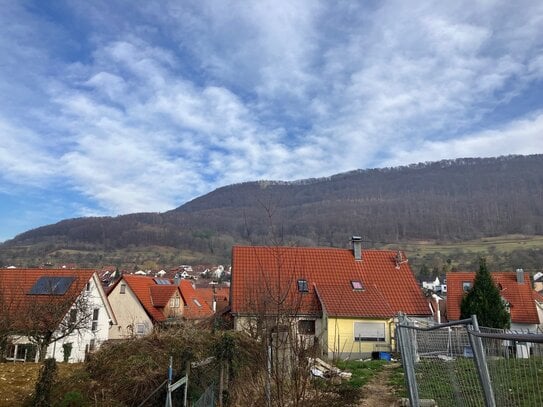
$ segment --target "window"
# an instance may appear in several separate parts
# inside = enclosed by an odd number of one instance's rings
[[[93,311],[92,327],[92,331],[96,331],[98,329],[98,325],[99,309],[97,308],[96,307]]]
[[[196,299],[193,299],[193,302],[199,307],[201,307],[202,306],[200,302]]]
[[[179,308],[180,306],[180,298],[176,296],[177,297],[172,297],[170,300],[170,308]]]
[[[120,289],[120,294],[125,294],[126,290],[126,284],[121,284]]]
[[[95,340],[94,338],[90,340],[88,347],[89,352],[93,352],[95,350],[96,344]]]
[[[77,320],[77,309],[71,309],[70,312],[69,319],[69,323],[71,324],[75,324]]]
[[[363,290],[363,286],[361,282],[362,281],[351,281],[352,288],[355,290]]]
[[[464,292],[468,292],[472,287],[472,282],[468,281],[464,281],[462,284],[463,293]]]
[[[297,281],[298,291],[301,292],[308,292],[308,285],[307,280],[303,279],[301,279]]]
[[[86,286],[86,290],[88,293],[91,289],[91,284],[90,282],[91,281],[87,282]]]
[[[385,342],[385,323],[369,322],[371,323],[355,322],[354,325],[354,340],[362,342]]]
[[[136,334],[141,335],[145,333],[145,324],[139,323],[140,324],[136,324]]]
[[[300,334],[309,335],[314,335],[315,333],[315,321],[313,320],[299,320],[298,323],[298,331]]]

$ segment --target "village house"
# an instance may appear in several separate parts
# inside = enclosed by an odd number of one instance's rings
[[[60,338],[47,346],[45,358],[54,358],[58,361],[79,362],[84,360],[87,353],[93,351],[109,338],[109,331],[116,326],[116,319],[103,288],[98,274],[94,270],[74,269],[0,269],[0,299],[4,321],[12,321],[11,328],[13,333],[10,337],[10,344],[7,350],[7,359],[17,361],[37,360],[39,356],[36,344],[32,339],[33,334],[51,332],[53,338]],[[64,353],[69,348],[69,355]]]
[[[230,290],[228,286],[222,285],[212,282],[207,284],[207,287],[202,287],[196,286],[195,288],[197,292],[201,295],[209,306],[213,309],[214,313],[218,313],[221,314],[229,305],[229,298]]]
[[[149,334],[156,325],[171,323],[182,319],[189,320],[205,319],[213,315],[213,311],[200,294],[196,292],[190,281],[181,279],[177,280],[166,278],[124,274],[112,287],[108,295],[108,299],[117,317],[118,324],[115,331],[111,333],[111,339],[120,339]]]
[[[365,357],[376,351],[389,351],[395,348],[394,333],[395,316],[400,312],[426,320],[431,317],[430,307],[415,279],[403,253],[389,250],[362,250],[360,238],[352,237],[353,249],[262,246],[235,246],[232,250],[232,268],[230,302],[235,329],[248,331],[281,314],[294,321],[298,335],[307,339],[309,343],[317,343],[323,356],[349,358]],[[278,326],[270,329],[278,331],[286,328]]]
[[[491,275],[493,280],[500,291],[500,295],[506,304],[511,316],[511,330],[515,331],[530,332],[536,332],[540,322],[538,314],[536,302],[529,278],[527,277],[522,269],[519,269],[515,272],[492,272]],[[461,319],[461,301],[465,294],[472,288],[476,273],[472,272],[452,272],[447,274],[447,284],[448,288],[446,304],[447,304],[447,320],[452,321]]]

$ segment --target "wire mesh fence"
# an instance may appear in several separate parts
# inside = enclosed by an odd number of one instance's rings
[[[511,406],[516,407],[543,406],[543,335],[536,335],[501,332],[494,332],[481,329],[482,333],[493,335],[481,337],[485,351],[486,360],[495,400],[497,406]]]
[[[476,320],[470,319],[428,327],[415,326],[414,322],[403,317],[397,327],[398,346],[406,375],[411,405],[420,405],[422,399],[431,400],[439,406],[543,406],[543,335],[508,333],[503,331],[484,328],[479,329]]]
[[[193,407],[214,407],[215,405],[215,385],[212,383],[211,385],[207,387],[205,391],[201,396],[193,405]]]
[[[401,334],[403,338],[400,349],[404,363],[405,356],[404,345],[411,346],[413,353],[412,360],[419,400],[425,399],[434,400],[438,406],[484,406],[482,389],[478,382],[477,371],[467,331],[464,326],[449,326],[433,330],[427,330],[405,329]]]

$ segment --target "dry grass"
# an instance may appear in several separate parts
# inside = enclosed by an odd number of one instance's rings
[[[7,407],[22,406],[29,401],[33,393],[41,364],[33,363],[0,363],[0,407]],[[79,371],[83,371],[83,364],[58,364],[58,365],[58,375],[57,380],[59,384],[58,389],[60,392],[69,391],[75,388],[82,384],[73,380]]]

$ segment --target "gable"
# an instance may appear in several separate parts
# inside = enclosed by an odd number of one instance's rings
[[[511,322],[515,323],[530,324],[539,324],[539,319],[533,297],[531,285],[529,279],[525,279],[523,284],[518,284],[515,272],[491,272],[492,279],[498,287],[501,287],[500,294],[510,305]],[[465,292],[463,286],[468,282],[473,283],[476,273],[472,272],[453,272],[447,274],[447,314],[448,320],[459,320],[461,313],[461,302]]]
[[[154,305],[151,292],[151,287],[159,287],[152,277],[136,275],[123,275],[122,279],[116,284],[120,285],[124,282],[140,303],[152,321],[160,322],[166,320],[166,317],[163,312]],[[175,290],[175,286],[173,286]]]

